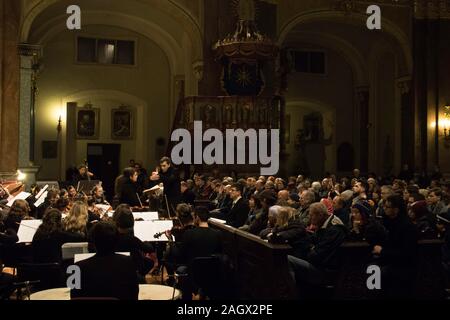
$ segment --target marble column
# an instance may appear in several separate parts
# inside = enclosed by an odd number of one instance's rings
[[[19,118],[19,57],[16,52],[19,37],[20,21],[20,2],[13,0],[3,0],[0,5],[0,80],[0,140],[0,172],[10,176],[16,172],[18,157],[17,153]]]
[[[19,44],[20,66],[20,92],[19,115],[19,134],[18,157],[18,170],[26,174],[25,184],[28,189],[36,180],[36,175],[39,170],[39,166],[35,166],[33,162],[34,154],[34,104],[36,89],[36,75],[37,77],[36,66],[41,53],[41,46],[25,44]]]

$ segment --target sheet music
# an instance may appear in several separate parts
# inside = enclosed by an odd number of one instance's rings
[[[132,213],[133,215],[135,220],[138,219],[142,219],[145,221],[159,220],[158,212],[134,212]]]
[[[134,232],[136,237],[143,241],[168,241],[168,240],[164,233],[159,239],[153,237],[157,233],[164,232],[173,228],[173,220],[155,220],[153,221],[136,221],[134,227]]]
[[[42,203],[44,203],[45,200],[47,196],[48,192],[49,191],[45,191],[41,197],[34,203],[34,205],[37,209]]]
[[[17,235],[19,239],[18,243],[28,243],[32,242],[34,235],[39,227],[42,223],[42,220],[22,220],[19,227]]]
[[[42,196],[42,194],[46,191],[49,186],[47,183],[39,192],[36,196],[35,198],[38,199]]]
[[[74,263],[85,260],[94,256],[96,254],[94,253],[84,253],[80,254],[75,254],[74,257]],[[130,256],[130,252],[116,252],[116,254],[122,254],[120,255]]]
[[[14,197],[10,199],[7,204],[8,207],[11,207],[15,200],[20,200],[18,199],[24,200],[28,198],[31,194],[32,193],[25,192],[21,192]]]

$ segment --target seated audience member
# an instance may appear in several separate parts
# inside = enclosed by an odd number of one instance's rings
[[[116,209],[113,215],[113,219],[118,229],[119,234],[116,249],[117,252],[129,252],[135,264],[139,276],[140,282],[145,283],[145,275],[153,268],[154,262],[147,256],[154,252],[153,246],[149,243],[143,242],[134,235],[134,218],[131,210],[129,206],[125,204],[121,204]]]
[[[137,300],[139,291],[138,280],[135,265],[131,257],[115,253],[118,239],[118,232],[116,226],[110,222],[98,222],[93,227],[91,231],[91,235],[96,251],[95,256],[77,263],[81,272],[81,284],[79,289],[71,289],[71,298],[114,298],[122,300]]]
[[[137,185],[136,185],[138,174],[133,167],[125,168],[123,173],[124,179],[120,188],[119,201],[122,204],[127,204],[131,207],[140,207],[141,205],[137,191]]]
[[[277,204],[283,206],[287,206],[288,204],[289,196],[289,192],[286,190],[280,190],[279,192],[278,190],[277,199],[278,199]]]
[[[295,219],[295,209],[288,207],[283,207],[279,209],[276,220],[275,226],[267,236],[268,242],[279,244],[289,244],[292,248],[290,254],[298,258],[304,259],[309,249],[310,241],[304,225]]]
[[[418,186],[412,185],[408,185],[405,189],[403,193],[403,198],[405,202],[408,202],[410,198],[419,193],[419,189]]]
[[[308,190],[301,192],[300,199],[300,207],[297,214],[298,218],[299,219],[301,223],[303,223],[305,227],[309,225],[310,221],[309,208],[312,203],[315,202],[315,196],[314,192]]]
[[[405,204],[402,195],[392,195],[387,198],[384,207],[385,214],[384,225],[388,232],[388,235],[384,245],[380,244],[375,245],[372,253],[379,257],[379,262],[382,267],[382,274],[383,284],[382,289],[385,295],[390,298],[406,297],[413,292],[411,287],[413,278],[416,271],[417,246],[418,234],[417,229],[407,215]]]
[[[248,202],[249,208],[250,210],[246,221],[244,225],[238,228],[241,230],[245,231],[249,231],[249,228],[251,224],[255,221],[257,215],[261,213],[262,210],[260,198],[254,194],[253,194],[249,196]]]
[[[61,247],[64,243],[73,242],[81,242],[86,241],[85,237],[81,234],[77,233],[67,232],[63,230],[61,212],[57,209],[48,209],[44,215],[42,223],[37,230],[33,238],[32,242],[33,262],[38,263],[62,262],[62,251]]]
[[[350,213],[347,206],[345,206],[345,201],[344,201],[342,196],[335,196],[333,200],[334,215],[338,217],[344,224],[346,226],[350,227]]]
[[[367,194],[368,188],[369,190],[368,183],[364,180],[358,180],[353,187],[354,195],[355,193],[355,198],[353,199],[352,204],[354,204],[360,201],[367,200]]]
[[[181,195],[181,199],[182,203],[185,203],[190,205],[194,205],[195,195],[195,194],[192,190],[188,188],[188,186],[187,182],[183,181],[181,181],[180,185]]]
[[[29,203],[25,200],[19,199],[14,201],[4,222],[5,227],[6,231],[8,229],[14,230],[17,234],[21,220],[26,220],[33,219],[29,216],[30,210]]]
[[[273,230],[276,224],[278,213],[279,211],[282,207],[278,205],[273,205],[268,208],[267,223],[265,227],[259,234],[259,236],[263,239],[267,239],[267,235],[271,233]],[[266,190],[269,191],[271,190]]]
[[[411,220],[416,226],[419,233],[419,239],[432,239],[436,237],[435,218],[428,212],[427,205],[426,201],[416,201],[409,206],[408,211],[408,215]]]
[[[383,225],[372,217],[370,213],[371,209],[369,203],[366,201],[360,201],[352,206],[351,211],[351,219],[349,239],[351,240],[366,241],[370,244],[373,245],[385,242],[387,234],[386,230]]]
[[[237,228],[245,224],[245,222],[248,216],[249,210],[248,204],[246,200],[242,198],[242,193],[243,187],[239,184],[235,184],[231,186],[230,197],[233,200],[232,205],[226,220],[228,225],[232,226]]]
[[[311,235],[311,244],[304,260],[291,255],[288,256],[289,271],[293,279],[302,290],[302,285],[318,285],[325,284],[328,280],[329,273],[338,269],[337,251],[345,239],[347,234],[347,230],[340,219],[332,215],[330,216],[325,205],[321,203],[315,203],[310,206],[311,223],[316,231]]]
[[[87,204],[83,202],[79,201],[75,201],[72,206],[72,207],[66,217],[63,221],[63,229],[68,232],[80,235],[86,239],[87,239],[88,210]]]
[[[255,235],[259,235],[261,231],[267,228],[268,224],[269,208],[275,205],[276,201],[276,193],[271,190],[265,190],[255,196],[259,199],[261,205],[261,209],[256,214],[253,221],[248,225],[248,229],[244,230]]]
[[[428,204],[428,210],[431,214],[435,216],[438,214],[447,212],[447,207],[443,201],[442,200],[442,190],[439,188],[434,188],[430,190],[426,200]]]
[[[287,202],[289,206],[297,210],[299,209],[300,205],[299,200],[300,202],[300,198],[298,194],[296,193],[290,193],[289,196],[289,198]]]

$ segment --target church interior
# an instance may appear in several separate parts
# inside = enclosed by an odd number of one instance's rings
[[[85,300],[102,298],[120,300],[284,299],[381,300],[395,298],[439,300],[450,299],[450,72],[450,1],[435,0],[0,0],[0,300]],[[107,265],[113,266],[105,276],[96,273]],[[188,142],[181,150],[180,137],[192,136]],[[231,148],[223,136],[233,133]],[[76,277],[80,268],[90,276]],[[123,274],[123,284],[112,280]],[[272,132],[278,138],[269,142]]]

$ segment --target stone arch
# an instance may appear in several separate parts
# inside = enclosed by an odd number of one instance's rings
[[[279,28],[278,39],[278,43],[281,44],[284,42],[290,31],[294,29],[297,25],[314,21],[335,21],[345,23],[349,23],[345,15],[339,12],[328,10],[315,11],[312,10],[306,11],[299,14],[283,25]],[[402,58],[399,62],[404,64],[404,69],[411,75],[413,62],[412,54],[407,35],[393,22],[383,17],[382,20],[382,27],[385,32],[389,33],[392,37],[396,39],[402,50]],[[358,13],[352,13],[353,21],[357,21],[365,25],[367,17],[366,15]]]
[[[302,41],[313,44],[329,48],[338,53],[348,64],[352,69],[355,79],[355,86],[364,86],[368,84],[367,73],[367,69],[364,58],[358,50],[349,42],[339,37],[321,32],[294,32],[294,40]]]
[[[156,8],[169,15],[179,22],[180,24],[184,26],[187,33],[193,45],[192,46],[196,50],[193,55],[194,60],[202,60],[203,58],[202,31],[199,23],[195,17],[190,12],[180,5],[171,0],[158,0],[151,4],[152,9]],[[20,41],[24,43],[28,41],[32,25],[35,19],[50,6],[60,1],[61,0],[41,0],[29,5],[28,11],[25,15],[20,30]]]

